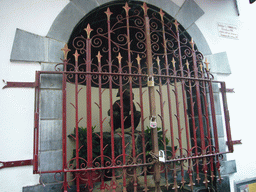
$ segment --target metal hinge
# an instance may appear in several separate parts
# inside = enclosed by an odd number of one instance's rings
[[[10,161],[4,162],[0,161],[0,169],[11,167],[25,166],[29,165],[33,165],[33,160],[31,159],[27,160],[23,160],[15,161]]]
[[[241,140],[232,140],[232,144],[234,145],[238,144],[242,144]],[[228,145],[228,142],[225,143]]]
[[[36,87],[36,82],[6,82],[3,80],[4,84],[5,83],[7,84],[3,87],[3,89],[8,88],[32,88]]]
[[[234,88],[226,88],[225,91],[227,93],[235,93]],[[222,91],[221,87],[220,90],[221,91]]]

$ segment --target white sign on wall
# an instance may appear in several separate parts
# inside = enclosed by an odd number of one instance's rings
[[[238,40],[238,27],[234,25],[221,23],[218,23],[218,28],[219,36],[221,37],[234,39]]]

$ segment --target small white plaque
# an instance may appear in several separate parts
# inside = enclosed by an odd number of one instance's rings
[[[238,40],[238,27],[234,25],[221,23],[218,23],[218,29],[220,38],[221,37],[233,39]]]

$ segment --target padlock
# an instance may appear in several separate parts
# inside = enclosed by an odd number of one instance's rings
[[[153,128],[157,128],[157,126],[156,117],[151,117],[150,122],[150,127]]]
[[[148,77],[148,87],[153,87],[154,85],[154,77]]]
[[[161,162],[165,162],[165,152],[162,150],[160,150],[159,153],[159,161]]]

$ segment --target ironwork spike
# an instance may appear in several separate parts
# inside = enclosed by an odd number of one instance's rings
[[[98,63],[101,63],[102,54],[101,56],[100,51],[98,51],[98,53],[96,57],[97,57],[98,61]]]
[[[172,61],[173,67],[174,68],[175,68],[175,64],[176,62],[173,56],[171,63]]]
[[[64,55],[64,59],[66,60],[67,58],[68,52],[71,51],[68,47],[68,46],[69,45],[65,44],[64,48],[60,49],[63,51]]]
[[[200,62],[199,66],[200,68],[201,73],[203,70],[203,66],[201,62]]]
[[[205,62],[204,62],[206,66],[206,70],[209,71],[209,63],[207,59],[208,58],[205,58]]]
[[[110,16],[114,13],[111,12],[109,8],[107,8],[107,11],[103,12],[107,15],[108,21],[110,21]]]
[[[87,38],[90,39],[90,35],[93,30],[90,26],[90,24],[88,24],[86,28],[83,29],[87,32]]]
[[[193,40],[193,39],[192,37],[190,42],[193,52],[194,50],[194,44],[195,44]]]
[[[137,58],[136,59],[139,66],[140,64],[141,59],[139,55],[140,54],[137,54]]]
[[[148,8],[146,3],[144,1],[143,6],[141,6],[144,11],[144,14],[147,15],[147,12]]]
[[[118,59],[118,63],[121,64],[122,57],[120,53],[120,51],[118,55],[116,58]]]
[[[188,70],[189,70],[189,63],[187,59],[185,64]]]
[[[161,21],[164,21],[163,18],[165,14],[161,8],[159,13],[161,17]]]
[[[79,58],[80,54],[79,55],[77,49],[75,52],[75,54],[73,54],[75,58],[76,63],[78,60],[78,56]]]
[[[174,24],[176,28],[176,31],[178,31],[178,28],[179,24],[177,20],[175,20]]]
[[[156,60],[158,65],[159,67],[160,65],[160,60],[158,55]]]
[[[125,6],[122,7],[124,8],[126,12],[126,16],[128,16],[129,12],[129,9],[130,11],[131,7],[129,7],[127,2],[126,1]]]

